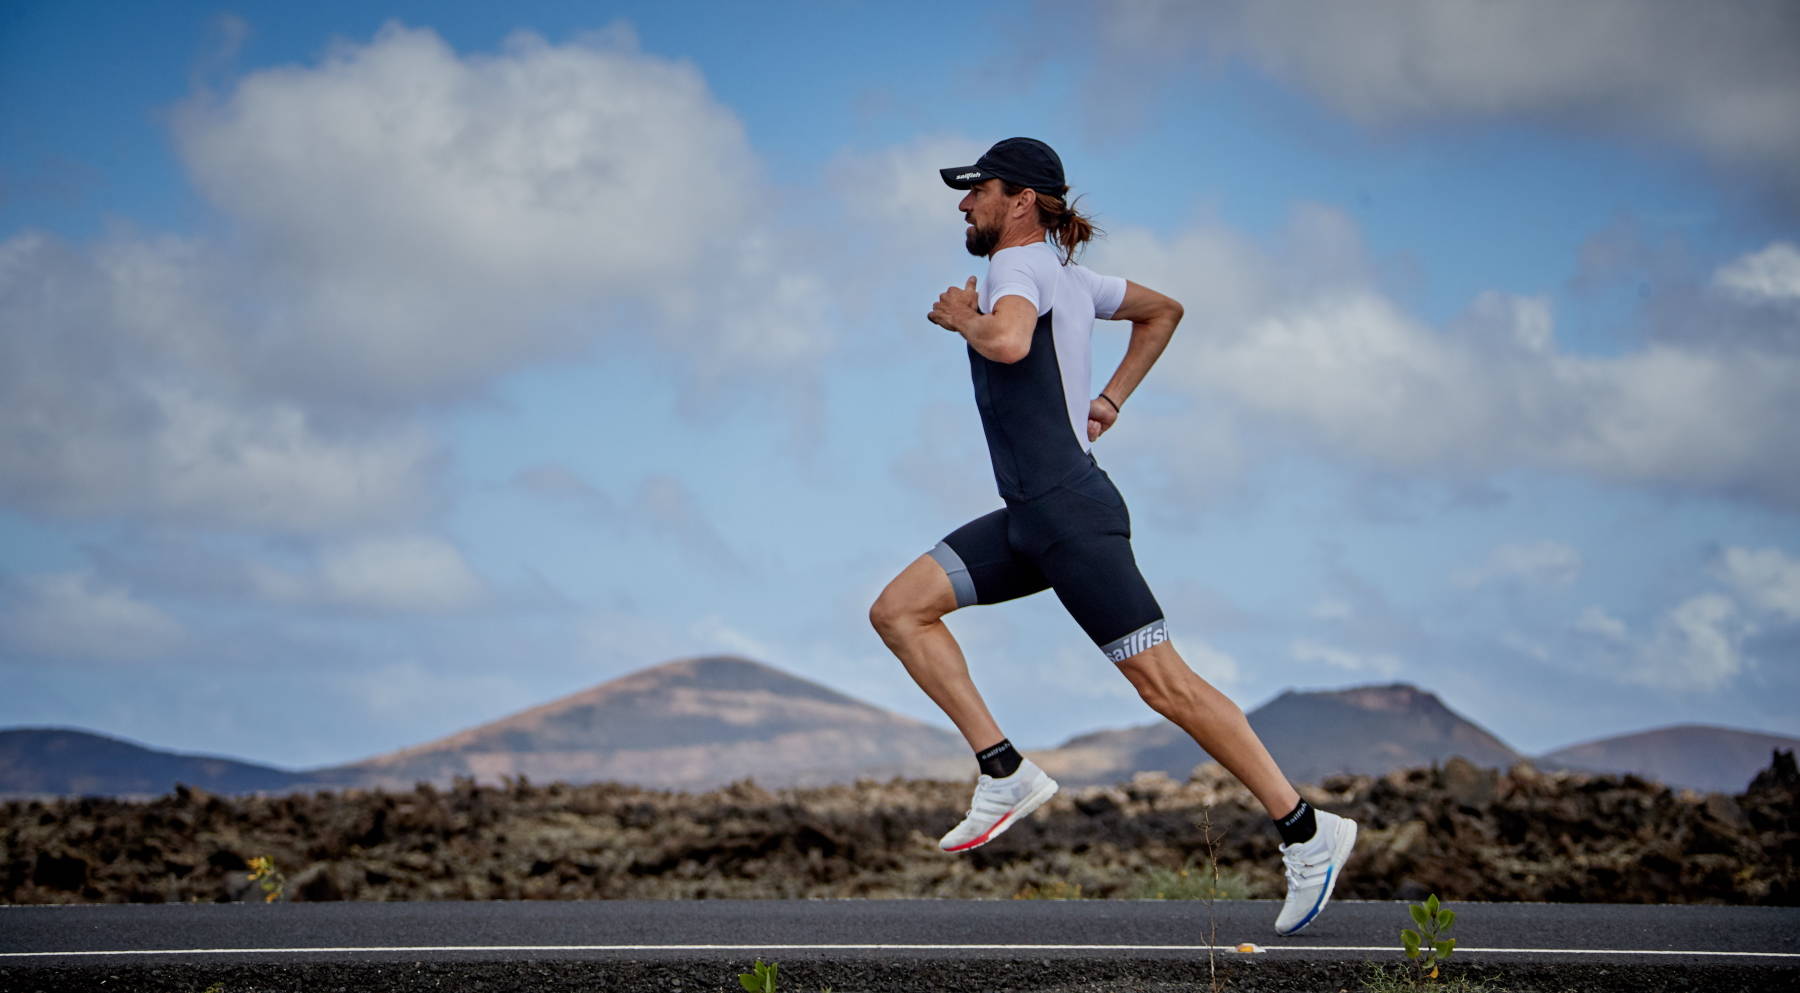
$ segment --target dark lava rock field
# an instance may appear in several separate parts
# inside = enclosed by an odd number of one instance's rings
[[[280,896],[290,900],[400,900],[1079,896],[1096,898],[1153,896],[1184,869],[1198,877],[1208,862],[1207,831],[1230,897],[1275,897],[1283,891],[1276,834],[1261,810],[1235,781],[1207,765],[1185,784],[1150,775],[1116,786],[1067,790],[1009,833],[964,858],[938,853],[934,839],[962,816],[969,784],[908,781],[769,791],[747,782],[699,795],[611,785],[459,784],[450,789],[221,797],[183,787],[156,799],[13,800],[0,805],[0,903],[255,901],[265,893],[249,876],[251,859],[267,857],[281,874]],[[1540,772],[1525,764],[1503,773],[1462,762],[1371,777],[1335,777],[1301,791],[1316,804],[1362,822],[1357,854],[1336,893],[1341,898],[1549,901],[1800,905],[1800,780],[1792,753],[1776,753],[1772,764],[1739,796],[1679,792],[1634,778]]]

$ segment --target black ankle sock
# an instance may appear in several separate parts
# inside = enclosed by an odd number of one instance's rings
[[[1274,821],[1284,844],[1292,845],[1312,840],[1317,830],[1315,811],[1303,798],[1292,812]]]
[[[1007,738],[995,745],[976,753],[982,774],[997,778],[1005,778],[1016,772],[1024,759]]]

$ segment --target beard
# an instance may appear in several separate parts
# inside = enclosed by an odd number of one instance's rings
[[[992,254],[1000,239],[1001,231],[996,228],[985,229],[978,223],[973,223],[965,238],[965,247],[970,254],[977,257],[987,257]]]

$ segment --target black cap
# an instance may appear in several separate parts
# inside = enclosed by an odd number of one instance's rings
[[[946,168],[940,170],[943,179],[951,188],[968,189],[990,178],[999,178],[1014,185],[1028,187],[1052,196],[1062,196],[1066,189],[1062,163],[1056,152],[1043,142],[1026,137],[1014,137],[997,142],[971,166]]]

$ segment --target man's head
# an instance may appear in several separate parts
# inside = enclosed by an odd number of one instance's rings
[[[1043,142],[1026,137],[1014,137],[997,142],[971,166],[940,169],[940,173],[947,185],[953,188],[967,190],[989,179],[1001,179],[1015,186],[1032,188],[1050,196],[1061,197],[1067,190],[1062,163],[1056,152]]]
[[[970,254],[980,257],[990,256],[1005,242],[1010,245],[1042,240],[1044,232],[1036,207],[1036,191],[1026,187],[1011,186],[1001,179],[991,178],[973,185],[959,204],[969,226],[965,234],[965,245]]]
[[[1065,261],[1071,260],[1076,249],[1094,235],[1092,225],[1065,201],[1068,191],[1060,158],[1049,145],[1031,138],[1015,137],[997,142],[971,166],[940,169],[944,182],[952,188],[969,191],[958,206],[970,225],[964,241],[970,253],[980,257],[991,256],[998,248],[1041,241],[1049,232],[1063,248]]]

